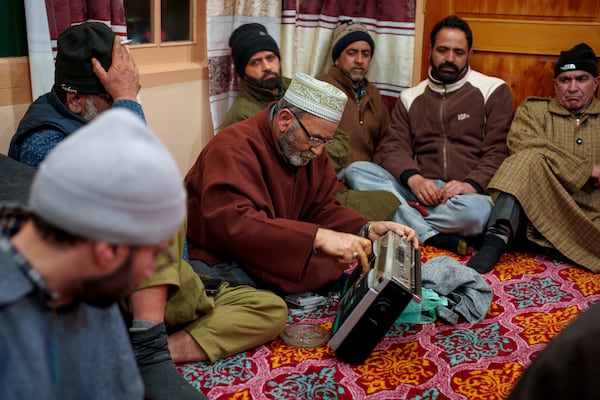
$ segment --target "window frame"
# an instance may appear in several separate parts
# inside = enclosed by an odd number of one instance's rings
[[[154,43],[135,45],[130,46],[130,50],[139,69],[142,87],[153,87],[209,79],[206,37],[206,2],[197,0],[191,0],[191,41],[169,42],[160,43],[160,28],[155,29],[156,26],[160,27],[161,10],[159,0],[152,0],[153,24],[152,28]],[[9,106],[32,103],[29,58],[25,57],[8,57],[0,58],[0,106]]]
[[[161,13],[160,0],[152,0],[152,19],[151,23],[152,43],[131,45],[130,50],[140,71],[142,86],[149,87],[195,80],[208,79],[208,62],[206,44],[206,2],[197,0],[191,0],[190,21],[191,41],[161,42],[160,38],[161,24]]]

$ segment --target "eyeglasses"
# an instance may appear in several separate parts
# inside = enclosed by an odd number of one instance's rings
[[[291,114],[292,114],[299,124],[300,126],[307,136],[309,145],[312,147],[316,147],[320,145],[328,146],[334,142],[334,139],[325,139],[317,137],[312,136],[304,125],[296,115],[295,113],[290,110],[289,110]]]

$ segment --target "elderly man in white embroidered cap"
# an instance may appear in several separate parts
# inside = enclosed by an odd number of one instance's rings
[[[61,399],[142,399],[144,389],[121,314],[115,302],[130,293],[142,279],[151,276],[157,268],[156,258],[169,244],[185,218],[185,191],[175,162],[160,142],[131,110],[109,110],[56,146],[42,163],[31,187],[29,202],[32,210],[12,207],[0,207],[0,287],[0,332],[3,362],[9,367],[0,372],[0,399],[26,399],[43,397]]]
[[[365,257],[371,252],[371,242],[390,230],[406,236],[417,245],[414,230],[390,221],[371,221],[337,202],[334,197],[337,186],[336,174],[324,148],[331,142],[347,101],[345,94],[333,86],[304,74],[298,74],[291,83],[283,99],[268,106],[265,110],[242,122],[229,126],[213,138],[203,150],[185,178],[188,195],[188,242],[190,262],[197,272],[220,277],[229,282],[249,284],[272,289],[282,294],[317,290],[334,283],[342,276],[344,269],[358,257]]]

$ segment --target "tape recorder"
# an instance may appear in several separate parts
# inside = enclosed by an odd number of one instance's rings
[[[355,269],[345,283],[341,293],[336,316],[328,344],[340,359],[351,364],[361,364],[371,353],[412,299],[421,302],[421,273],[420,250],[414,249],[413,244],[394,232],[390,231],[373,243],[373,251],[369,259],[369,272],[364,274],[360,263]]]

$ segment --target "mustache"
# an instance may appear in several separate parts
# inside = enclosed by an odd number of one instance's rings
[[[457,65],[453,63],[449,62],[444,62],[438,66],[438,70],[439,69],[447,67],[454,69],[456,71],[460,70],[459,69]]]
[[[265,79],[272,76],[272,77],[276,77],[280,76],[276,73],[272,71],[268,71],[263,74],[262,79]]]

